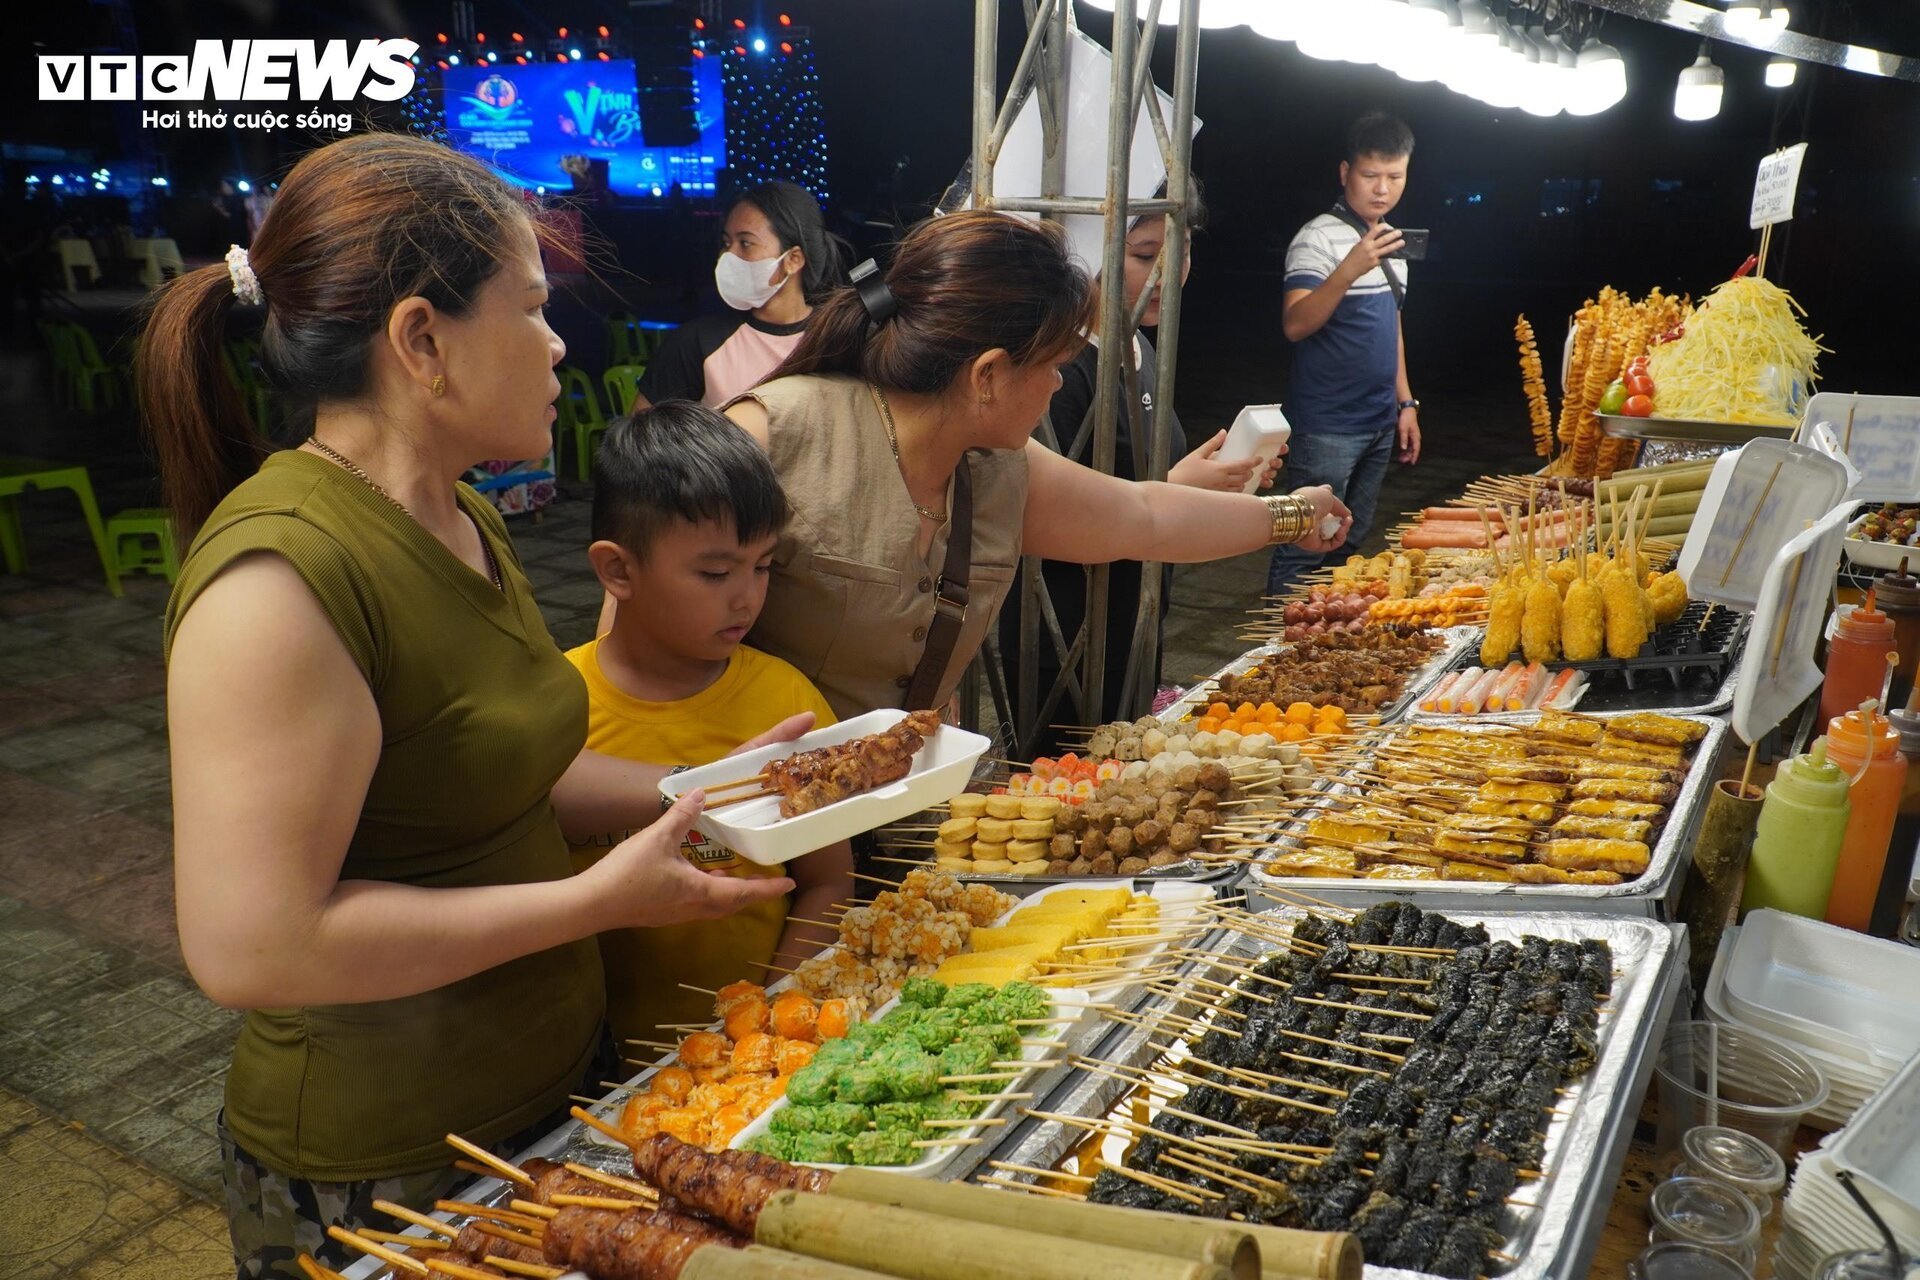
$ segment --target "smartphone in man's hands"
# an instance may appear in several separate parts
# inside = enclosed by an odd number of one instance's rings
[[[1411,260],[1421,260],[1426,259],[1430,237],[1430,229],[1396,228],[1403,238],[1401,246],[1385,256],[1389,258]]]

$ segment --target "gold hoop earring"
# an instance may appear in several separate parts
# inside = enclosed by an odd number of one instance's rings
[[[429,388],[431,396],[440,397],[446,392],[446,380],[444,376],[436,374],[433,378]]]

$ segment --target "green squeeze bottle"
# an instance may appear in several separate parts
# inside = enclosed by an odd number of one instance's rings
[[[1771,908],[1818,920],[1825,917],[1850,813],[1850,776],[1826,759],[1826,738],[1816,740],[1808,752],[1785,762],[1766,790],[1741,902],[1741,915],[1758,908]]]

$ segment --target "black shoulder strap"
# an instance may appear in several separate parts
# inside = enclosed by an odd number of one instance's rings
[[[1331,214],[1356,231],[1363,237],[1370,233],[1364,221],[1342,201],[1336,201],[1331,210]],[[1404,286],[1393,270],[1390,260],[1382,259],[1378,265],[1388,284],[1395,301],[1396,311],[1404,309]]]
[[[935,709],[942,681],[958,642],[969,604],[972,504],[969,461],[964,457],[955,472],[945,561],[936,586],[935,610],[920,662],[911,679],[905,704],[907,710]]]

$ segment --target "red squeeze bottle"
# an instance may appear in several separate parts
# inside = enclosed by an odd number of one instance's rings
[[[1879,697],[1887,669],[1887,655],[1895,650],[1896,632],[1894,620],[1875,607],[1876,593],[1870,588],[1863,606],[1838,614],[1835,633],[1828,645],[1826,671],[1819,704],[1818,723],[1824,724],[1857,708],[1866,699]]]
[[[1853,777],[1849,792],[1850,811],[1825,917],[1827,923],[1867,933],[1908,776],[1908,761],[1899,751],[1901,739],[1886,717],[1876,713],[1872,701],[1828,723],[1828,760]]]

